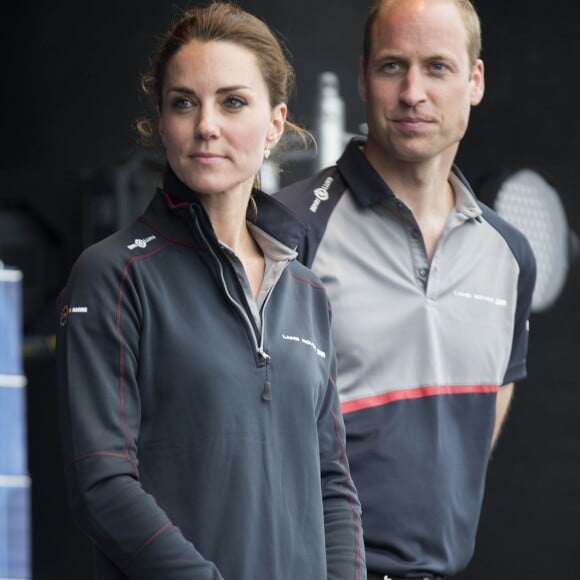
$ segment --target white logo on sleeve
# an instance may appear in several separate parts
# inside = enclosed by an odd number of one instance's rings
[[[321,202],[328,201],[329,197],[328,189],[329,189],[333,182],[333,177],[327,177],[322,186],[317,188],[313,190],[314,198],[313,202],[309,209],[312,213],[316,213],[318,209]]]
[[[60,325],[65,326],[67,322],[70,315],[75,314],[88,314],[88,307],[84,306],[73,306],[65,305],[62,309],[60,315]]]
[[[153,235],[149,237],[144,239],[135,239],[133,243],[127,246],[128,250],[133,250],[137,248],[146,248],[147,246],[151,241],[156,239],[156,236]]]

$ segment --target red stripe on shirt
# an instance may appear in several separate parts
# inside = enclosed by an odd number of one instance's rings
[[[393,391],[379,395],[367,397],[350,401],[346,401],[341,404],[342,413],[345,414],[352,412],[385,405],[396,401],[423,398],[425,397],[447,395],[472,394],[496,393],[499,389],[499,385],[457,385],[455,386],[427,386],[418,388]]]

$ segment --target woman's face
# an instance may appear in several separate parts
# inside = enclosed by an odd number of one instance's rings
[[[246,48],[231,42],[219,41],[205,42],[194,40],[180,49],[169,61],[162,93],[159,128],[166,151],[167,161],[179,179],[197,193],[210,195],[223,194],[248,195],[264,158],[264,150],[272,148],[282,136],[287,109],[284,103],[271,108],[268,89],[254,54]]]

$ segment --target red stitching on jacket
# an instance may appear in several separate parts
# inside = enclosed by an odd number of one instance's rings
[[[320,289],[324,289],[324,286],[320,284],[313,282],[313,281],[301,276],[298,274],[294,272],[290,271],[291,275],[295,278],[310,285],[311,286]]]
[[[139,547],[122,565],[122,567],[126,567],[134,561],[149,545],[167,529],[172,525],[170,521],[164,525],[158,530]]]
[[[127,458],[129,458],[129,450],[131,439],[126,419],[125,399],[124,394],[125,386],[123,377],[124,367],[124,343],[121,330],[121,308],[123,296],[124,285],[128,275],[128,271],[134,262],[148,258],[154,255],[168,247],[170,242],[142,255],[133,257],[128,260],[123,270],[120,283],[117,303],[116,324],[116,330],[119,343],[119,393],[121,409],[121,422],[125,436],[125,447],[124,452]],[[132,461],[134,475],[136,475],[136,463]]]
[[[145,225],[153,231],[161,236],[169,242],[173,244],[185,247],[194,249],[200,251],[206,251],[206,249],[197,244],[189,242],[178,240],[176,236],[176,233],[178,229],[179,221],[175,216],[174,219],[177,223],[176,224],[175,230],[172,234],[168,234],[162,230],[157,226],[153,223],[146,219],[141,216],[137,221]]]
[[[362,557],[361,552],[361,548],[359,540],[360,528],[356,522],[357,516],[357,512],[353,504],[352,495],[349,500],[349,505],[352,512],[354,525],[355,545],[356,557],[355,576],[355,580],[359,580],[359,570]],[[332,409],[330,412],[335,424],[335,429],[336,437],[342,450],[340,460],[343,465],[346,465],[346,444],[340,435],[339,420]],[[355,487],[350,474],[350,470],[347,471],[348,476],[343,485],[346,489],[348,484],[352,485],[353,490]],[[335,392],[336,396],[338,396],[337,388],[333,377],[329,375],[329,380]]]
[[[125,453],[120,453],[105,451],[93,451],[78,456],[74,458],[70,465],[74,465],[74,464],[86,459],[93,457],[100,456],[108,456],[115,457],[128,460],[133,467],[134,472],[135,471],[136,465],[134,459],[129,456]]]

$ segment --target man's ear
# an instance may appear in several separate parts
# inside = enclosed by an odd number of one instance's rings
[[[478,59],[473,68],[470,82],[472,86],[471,91],[471,99],[470,101],[472,106],[477,106],[483,98],[485,90],[484,65],[482,60]]]

